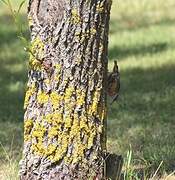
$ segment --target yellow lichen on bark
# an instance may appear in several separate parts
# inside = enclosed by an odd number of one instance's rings
[[[32,95],[35,93],[36,89],[34,82],[29,88],[28,86],[28,88],[25,95],[24,105],[24,109],[26,109],[29,103],[29,101]]]
[[[30,133],[33,127],[33,120],[29,119],[27,120],[25,120],[24,125],[24,141],[30,141],[31,139],[31,134]]]
[[[56,64],[55,67],[55,73],[54,80],[58,83],[59,83],[61,75],[61,65],[60,64]]]
[[[73,8],[75,9],[72,9],[71,13],[72,17],[71,20],[73,24],[79,24],[81,21],[81,19],[77,9]]]
[[[59,108],[58,107],[59,105],[62,100],[63,100],[63,96],[59,95],[58,94],[55,90],[54,93],[53,91],[50,95],[50,98],[53,109]]]
[[[49,95],[46,93],[42,91],[39,91],[37,95],[37,102],[40,104],[46,104],[47,103],[49,99]]]
[[[99,1],[96,6],[96,11],[100,13],[101,13],[105,10],[104,5],[104,3]]]
[[[90,116],[97,115],[98,115],[98,107],[100,100],[100,90],[97,89],[94,93],[93,96],[92,102],[90,106],[89,105],[88,113]]]
[[[31,16],[28,16],[28,24],[30,28],[33,24],[33,21]]]
[[[76,92],[77,100],[76,104],[78,105],[76,106],[83,106],[81,105],[85,104],[85,102],[86,92],[82,90],[77,89]]]
[[[31,45],[29,53],[30,53],[29,64],[30,68],[37,71],[40,71],[43,67],[42,63],[44,54],[44,44],[38,35],[31,43]]]
[[[42,116],[42,120],[33,126],[32,121],[26,122],[25,129],[25,138],[26,140],[30,138],[32,141],[32,148],[33,152],[39,155],[46,156],[53,162],[59,161],[63,158],[66,164],[79,162],[85,158],[85,152],[92,147],[97,136],[103,132],[103,121],[106,116],[106,112],[105,107],[100,101],[101,89],[97,89],[93,92],[91,105],[87,106],[86,103],[86,91],[84,90],[76,89],[70,86],[66,88],[64,95],[61,95],[54,91],[48,94],[39,90],[37,97],[37,102],[40,104],[45,104],[49,101],[53,108],[53,113]],[[81,107],[85,107],[86,106],[88,107],[82,111],[80,116],[79,112],[73,111],[76,107],[81,109]],[[91,120],[95,118],[93,117],[100,119],[100,124],[95,125]],[[66,153],[69,147],[73,143],[72,155]],[[63,110],[59,108],[60,103],[64,103],[64,115]],[[50,143],[54,140],[55,143]],[[33,128],[31,133],[31,127]],[[47,141],[45,138],[47,135]],[[94,159],[96,156],[94,153]],[[49,126],[49,128],[45,127]]]

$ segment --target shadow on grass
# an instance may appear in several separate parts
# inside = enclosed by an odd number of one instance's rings
[[[17,122],[21,120],[22,120],[23,108],[23,103],[24,95],[23,93],[24,89],[24,85],[26,81],[26,73],[24,70],[19,72],[12,73],[7,70],[1,64],[0,69],[0,82],[3,86],[0,87],[0,95],[1,93],[0,100],[1,103],[0,108],[0,113],[1,121],[6,121],[4,122],[10,121]],[[12,85],[12,89],[11,87]]]
[[[123,48],[114,46],[113,48],[109,49],[109,59],[121,59],[131,56],[143,55],[148,54],[153,54],[158,53],[164,51],[168,48],[168,44],[166,43],[153,43],[155,44],[151,44],[147,46],[139,46],[130,48],[122,47]]]
[[[121,72],[121,94],[118,102],[113,105],[109,110],[108,131],[108,139],[114,144],[109,148],[115,152],[120,151],[120,153],[125,154],[127,149],[129,149],[129,145],[131,144],[133,151],[138,159],[141,158],[149,161],[153,166],[157,167],[161,161],[164,161],[165,169],[169,170],[174,168],[175,160],[175,146],[174,148],[175,140],[175,118],[175,109],[174,105],[175,99],[175,83],[174,79],[175,75],[175,65],[167,65],[162,67],[154,69],[140,69],[142,68],[131,69]]]
[[[175,23],[175,19],[165,18],[158,21],[152,22],[151,22],[150,18],[147,18],[133,19],[133,17],[124,17],[120,19],[114,19],[110,20],[110,35],[118,33],[116,32],[127,31],[135,31],[144,28],[149,28],[151,26],[167,26],[174,25]]]
[[[26,69],[25,63],[26,55],[25,56],[23,52],[21,55],[21,52],[23,48],[18,37],[18,33],[17,32],[13,21],[11,15],[7,14],[2,15],[4,16],[0,16],[0,24],[2,24],[1,28],[0,29],[0,47],[2,47],[0,50],[4,55],[3,54],[1,58],[1,52],[0,55],[1,62],[0,71],[0,82],[2,86],[0,88],[0,102],[2,102],[0,105],[0,113],[1,121],[10,121],[16,122],[22,119],[23,113],[22,107],[24,95],[23,96],[24,85],[26,81]],[[24,22],[26,18],[25,14],[20,15],[21,23],[23,23]],[[15,65],[18,65],[25,66],[24,68],[18,70]],[[26,35],[29,34],[24,23],[24,31]],[[4,53],[3,51],[3,47],[5,45],[8,47],[4,49]],[[3,57],[5,56],[5,53],[7,57]]]
[[[7,153],[9,157],[15,157],[16,159],[20,159],[21,151],[22,153],[23,121],[23,115],[24,89],[24,85],[26,81],[26,74],[25,70],[13,73],[7,70],[4,65],[1,64],[0,69],[0,85],[1,83],[0,92],[1,96],[0,97],[0,144],[1,142],[0,149],[0,160],[3,159],[1,160],[7,159]],[[3,148],[1,146],[2,144]],[[12,67],[13,69],[13,64]],[[12,86],[13,88],[10,87]]]
[[[11,42],[12,41],[16,41],[17,37],[16,39],[17,35],[16,31],[11,31],[7,33],[8,32],[4,32],[4,30],[0,29],[0,38],[1,36],[0,41],[0,47],[5,44],[7,44]]]
[[[0,22],[1,26],[0,31],[0,63],[1,61],[0,70],[0,102],[0,142],[4,147],[7,152],[4,151],[0,144],[0,159],[5,159],[6,153],[13,152],[15,158],[21,153],[22,144],[23,128],[23,115],[24,87],[27,79],[26,66],[25,62],[26,56],[22,51],[23,48],[17,36],[17,32],[14,26],[14,22],[12,20],[10,15],[6,14],[0,17]],[[24,26],[25,34],[28,34],[26,27]],[[21,19],[25,20],[24,15],[21,15]]]

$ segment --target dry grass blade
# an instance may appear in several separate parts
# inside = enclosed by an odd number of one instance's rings
[[[156,176],[159,170],[163,163],[163,161],[161,161],[161,163],[159,165],[152,178],[150,178],[150,180],[154,180],[154,179]]]

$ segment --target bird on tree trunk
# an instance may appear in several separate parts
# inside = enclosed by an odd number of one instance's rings
[[[113,71],[108,73],[108,80],[107,78],[108,82],[107,82],[108,84],[107,93],[110,98],[112,98],[111,102],[110,103],[112,106],[113,102],[117,100],[119,96],[120,84],[120,75],[118,66],[117,61],[114,61],[114,64]]]

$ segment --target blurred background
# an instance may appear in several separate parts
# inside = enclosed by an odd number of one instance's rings
[[[125,161],[125,165],[123,171],[125,176],[129,179],[139,178],[141,176],[154,175],[157,167],[161,175],[169,174],[175,170],[175,0],[124,0],[113,0],[113,4],[111,13],[109,53],[109,70],[113,65],[113,60],[118,60],[121,76],[121,87],[120,96],[117,102],[112,105],[108,111],[108,151],[123,155]],[[18,163],[21,156],[23,137],[23,106],[25,86],[27,81],[27,67],[28,57],[24,50],[23,45],[18,37],[17,29],[12,18],[9,8],[0,1],[0,179],[17,179]],[[26,14],[27,1],[20,12],[19,18],[22,25],[25,36],[29,37]],[[18,9],[19,5],[22,0],[11,0],[14,9]]]

